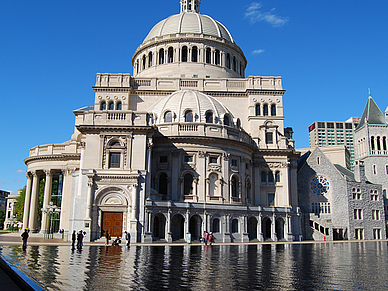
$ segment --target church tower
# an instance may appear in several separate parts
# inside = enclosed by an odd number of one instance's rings
[[[383,185],[383,194],[386,199],[386,195],[388,187],[388,140],[387,142],[388,134],[388,126],[386,118],[373,99],[369,92],[369,97],[366,105],[359,126],[355,129],[356,153],[356,163],[363,160],[365,167],[365,173],[367,180],[373,183]]]

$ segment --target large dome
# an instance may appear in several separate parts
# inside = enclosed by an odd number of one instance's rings
[[[220,23],[209,16],[200,14],[195,12],[182,12],[182,13],[173,15],[161,21],[152,28],[148,35],[143,42],[144,43],[156,37],[173,34],[188,33],[209,35],[225,39],[233,43],[235,43],[231,35],[225,26]]]
[[[228,120],[232,121],[233,116],[229,110],[224,105],[214,98],[201,92],[193,90],[181,90],[175,92],[168,96],[162,99],[149,109],[149,112],[152,112],[156,118],[155,123],[160,124],[165,122],[165,116],[167,112],[171,112],[172,122],[185,122],[185,116],[188,111],[191,111],[193,116],[193,122],[205,123],[207,114],[211,113],[212,117],[212,123],[219,124],[224,124],[225,122],[224,118],[227,116]]]

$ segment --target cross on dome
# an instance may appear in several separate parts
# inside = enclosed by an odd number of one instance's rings
[[[202,1],[198,0],[181,0],[181,13],[184,12],[194,12],[199,13],[200,2]]]

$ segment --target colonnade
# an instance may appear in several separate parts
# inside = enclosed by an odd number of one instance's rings
[[[64,189],[68,179],[69,174],[75,169],[43,169],[41,170],[34,170],[26,172],[27,180],[24,208],[23,217],[23,228],[27,228],[34,232],[39,230],[43,233],[47,233],[49,226],[49,220],[48,213],[42,211],[42,217],[40,227],[38,224],[39,198],[39,189],[41,179],[45,180],[43,203],[42,208],[47,208],[50,204],[52,194],[53,174],[60,172],[63,176],[63,180],[62,189]],[[61,206],[57,206],[59,210]]]

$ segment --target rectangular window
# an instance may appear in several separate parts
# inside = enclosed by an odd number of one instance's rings
[[[238,163],[237,159],[232,159],[231,165],[235,167],[237,167],[237,161]]]
[[[381,239],[381,229],[373,229],[373,239]]]
[[[120,153],[110,153],[109,156],[109,167],[112,168],[119,168],[120,166]]]
[[[354,219],[358,220],[362,220],[363,219],[362,216],[362,209],[354,209]]]
[[[271,132],[267,132],[266,135],[266,144],[273,144],[273,133]]]
[[[318,122],[318,128],[325,128],[325,123],[323,122]]]
[[[359,240],[363,240],[364,238],[364,233],[362,228],[356,228],[355,231],[355,239]]]
[[[343,123],[336,123],[336,128],[339,129],[343,129]]]
[[[216,164],[218,162],[218,158],[213,156],[210,156],[209,159],[209,163]]]
[[[386,174],[388,174],[388,165],[386,165]]]
[[[334,123],[332,122],[328,122],[327,124],[327,128],[334,128]]]
[[[268,206],[270,207],[274,207],[275,205],[275,194],[273,193],[269,193],[268,196]]]
[[[376,165],[373,165],[373,169],[371,170],[373,170],[373,174],[377,174]]]
[[[167,163],[168,159],[168,157],[166,156],[160,156],[160,163]]]
[[[345,123],[345,128],[348,129],[352,129],[352,124],[350,123]]]
[[[187,163],[192,163],[193,161],[193,156],[191,155],[186,155],[184,158],[184,162]]]
[[[380,211],[378,210],[372,210],[372,220],[380,220]]]

